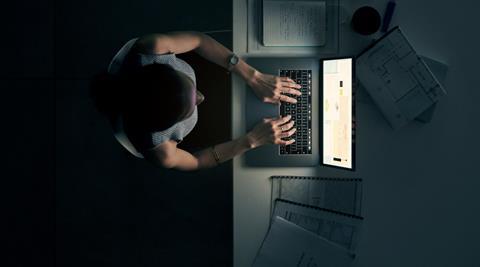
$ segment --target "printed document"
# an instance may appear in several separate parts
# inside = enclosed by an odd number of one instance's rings
[[[272,177],[272,206],[277,198],[295,202],[342,212],[359,216],[361,215],[362,193],[362,183],[360,179],[337,178],[339,179],[317,178],[313,177],[309,178],[288,178],[278,178]],[[273,213],[273,205],[272,210]]]
[[[272,218],[279,216],[289,221],[328,240],[344,247],[351,251],[354,251],[358,238],[363,220],[361,217],[335,212],[311,206],[290,202],[279,199],[275,200],[275,206]]]
[[[337,267],[349,266],[353,259],[353,255],[349,251],[342,247],[310,232],[300,227],[277,216],[273,220],[271,227],[252,266],[255,267],[289,267],[293,266],[306,267],[322,266]]]
[[[324,46],[326,41],[326,6],[325,1],[301,1],[263,0],[263,44],[266,46]]]

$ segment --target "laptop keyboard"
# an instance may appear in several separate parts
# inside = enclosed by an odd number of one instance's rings
[[[302,87],[300,90],[302,94],[301,96],[297,96],[286,94],[289,96],[297,99],[297,103],[295,104],[283,102],[280,106],[280,115],[283,116],[291,115],[295,123],[294,127],[298,130],[290,137],[284,140],[295,139],[293,144],[286,146],[279,146],[280,153],[281,155],[290,154],[312,154],[312,133],[311,98],[312,70],[280,70],[280,77],[289,77]]]

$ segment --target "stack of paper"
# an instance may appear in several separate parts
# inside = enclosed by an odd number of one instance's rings
[[[323,55],[332,54],[337,54],[339,49],[340,29],[340,5],[339,0],[246,0],[247,4],[246,33],[247,33],[246,48],[249,54],[274,55],[282,55],[286,54],[305,55],[319,54]]]
[[[274,0],[263,0],[263,44],[266,46],[324,46],[326,42],[326,5],[325,1],[296,1]]]
[[[353,261],[363,219],[361,215],[362,179],[329,178],[286,176],[274,176],[272,180],[272,201],[271,224],[270,229],[255,260],[253,266],[347,266]]]
[[[430,109],[446,94],[442,84],[426,63],[417,53],[404,34],[399,27],[395,27],[362,52],[357,58],[356,63],[356,70],[357,76],[362,85],[369,94],[391,126],[396,129],[404,126]]]

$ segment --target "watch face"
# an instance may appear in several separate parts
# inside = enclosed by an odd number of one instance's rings
[[[230,63],[231,65],[235,65],[237,64],[239,60],[237,56],[235,54],[233,55],[232,55],[230,59]]]

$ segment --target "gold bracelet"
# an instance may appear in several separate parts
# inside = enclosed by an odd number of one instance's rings
[[[218,155],[215,149],[215,145],[211,148],[212,152],[212,153],[217,165],[220,163],[220,160]]]

